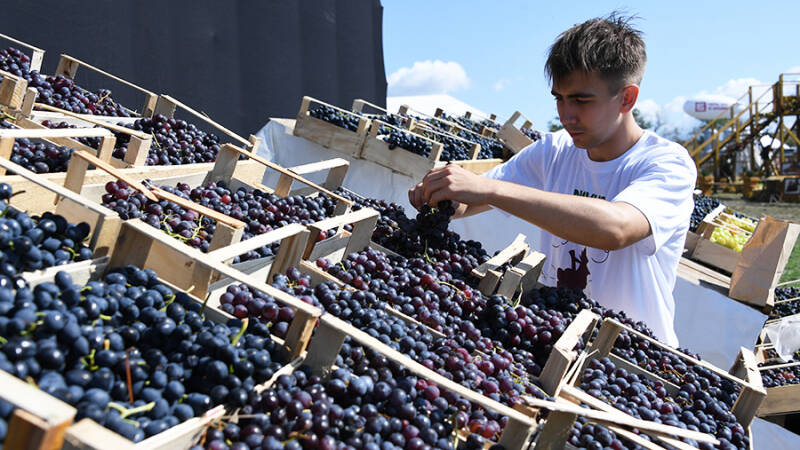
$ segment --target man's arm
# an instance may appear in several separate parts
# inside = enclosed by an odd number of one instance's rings
[[[463,217],[487,210],[492,205],[527,221],[559,237],[580,244],[607,250],[616,250],[632,244],[650,235],[650,225],[643,213],[633,206],[627,203],[548,192],[508,182],[481,177],[456,166],[447,166],[430,172],[419,185],[409,192],[410,201],[415,207],[425,203],[434,204],[441,200],[451,200],[461,203],[456,214]]]

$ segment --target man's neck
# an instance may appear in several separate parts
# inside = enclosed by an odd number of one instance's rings
[[[635,121],[632,117],[626,117],[623,122],[614,134],[605,142],[600,146],[587,149],[589,158],[593,161],[600,162],[604,162],[614,160],[625,153],[636,144],[642,136],[644,132]]]

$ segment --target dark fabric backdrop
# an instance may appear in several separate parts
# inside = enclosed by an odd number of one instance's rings
[[[158,94],[167,94],[208,115],[230,129],[245,136],[256,131],[272,117],[295,117],[303,94],[349,109],[354,98],[361,98],[385,106],[386,84],[382,47],[382,7],[379,0],[160,0],[35,0],[4,0],[0,11],[0,32],[46,50],[42,71],[48,75],[55,71],[60,54],[64,53],[100,68]],[[84,69],[78,69],[76,83],[92,90],[107,86],[112,89],[114,98],[129,107],[140,110],[143,97],[120,85],[104,86],[99,77]],[[7,46],[8,42],[0,38],[0,45]]]

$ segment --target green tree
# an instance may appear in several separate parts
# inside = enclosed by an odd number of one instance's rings
[[[548,126],[549,132],[555,132],[560,130],[564,128],[558,116],[556,116],[548,122]]]
[[[638,109],[639,108],[634,108],[632,112],[634,119],[639,126],[643,129],[652,129],[654,124],[650,121],[646,120]]]

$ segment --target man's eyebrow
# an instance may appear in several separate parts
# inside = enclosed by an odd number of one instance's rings
[[[596,95],[592,93],[588,92],[578,92],[576,93],[570,94],[565,97],[570,98],[591,98],[596,97]],[[554,90],[551,90],[551,94],[554,96],[561,96],[561,94],[560,94]]]

